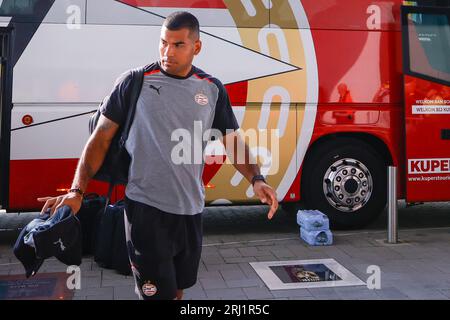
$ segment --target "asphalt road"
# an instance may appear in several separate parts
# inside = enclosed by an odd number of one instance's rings
[[[240,234],[281,234],[286,233],[290,234],[299,232],[297,227],[295,214],[279,209],[272,221],[267,219],[268,206],[233,206],[231,207],[206,207],[204,214],[204,233],[206,236],[219,235],[234,235],[238,238]],[[399,201],[398,221],[400,229],[410,229],[431,228],[450,227],[450,202],[428,203],[411,207],[406,207],[404,201]],[[16,237],[19,229],[23,227],[37,215],[37,213],[0,213],[0,241],[10,241]],[[387,226],[387,210],[385,210],[375,222],[362,230],[386,230]]]
[[[221,234],[260,233],[287,233],[298,232],[298,228],[295,214],[284,211],[280,209],[271,221],[267,219],[268,206],[236,206],[234,207],[210,207],[205,210],[204,221],[204,232],[206,235]],[[399,201],[398,209],[398,221],[400,229],[410,229],[450,227],[450,202],[430,203],[409,207],[407,207],[404,201]],[[387,230],[387,209],[381,213],[377,220],[363,230]]]

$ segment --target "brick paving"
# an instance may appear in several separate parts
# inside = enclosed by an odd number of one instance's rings
[[[400,244],[390,245],[385,243],[386,232],[377,226],[359,231],[335,231],[333,246],[315,247],[309,246],[299,238],[297,227],[293,218],[286,213],[282,213],[279,218],[269,222],[264,219],[265,208],[260,206],[253,209],[246,207],[226,207],[208,208],[205,217],[205,232],[203,253],[197,285],[185,291],[185,299],[203,300],[208,299],[244,300],[263,299],[331,299],[335,300],[348,299],[450,299],[450,226],[423,228],[406,228],[399,231]],[[319,259],[333,258],[365,283],[371,274],[367,272],[367,268],[372,265],[380,266],[381,274],[381,289],[369,289],[365,286],[306,289],[280,290],[271,291],[248,263],[257,261]],[[74,292],[74,299],[136,300],[133,277],[120,275],[116,271],[99,268],[90,256],[83,258],[81,269],[81,289]],[[11,248],[14,237],[1,236],[0,241],[0,275],[23,274],[23,268],[13,255]],[[67,267],[55,259],[47,259],[39,272],[65,272]],[[3,235],[12,231],[2,231]],[[286,223],[290,218],[293,223]]]

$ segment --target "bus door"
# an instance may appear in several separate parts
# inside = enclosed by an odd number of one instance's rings
[[[11,29],[0,27],[0,208],[4,209],[8,207],[9,171],[10,149],[10,133],[11,111],[11,76],[12,68],[10,64],[10,45]]]
[[[410,202],[431,201],[443,201],[450,200],[450,24],[450,14],[449,1],[441,1],[438,7],[422,7],[402,6],[403,67],[404,79],[406,142],[406,200]]]

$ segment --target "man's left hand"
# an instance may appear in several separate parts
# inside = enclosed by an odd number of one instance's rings
[[[253,187],[256,195],[261,201],[262,203],[266,203],[271,206],[268,215],[268,219],[272,219],[273,216],[276,212],[278,208],[278,202],[276,196],[276,192],[272,189],[273,188],[264,182],[264,181],[260,180],[256,181]]]

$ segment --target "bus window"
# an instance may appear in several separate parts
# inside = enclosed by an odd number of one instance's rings
[[[0,11],[0,15],[12,16],[13,15],[32,15],[34,12],[34,8],[38,1],[39,0],[6,0],[1,2]]]
[[[419,74],[448,82],[450,82],[450,60],[448,54],[450,51],[450,28],[448,15],[441,14],[410,13],[408,16],[408,27],[410,66],[409,64],[410,71]]]

